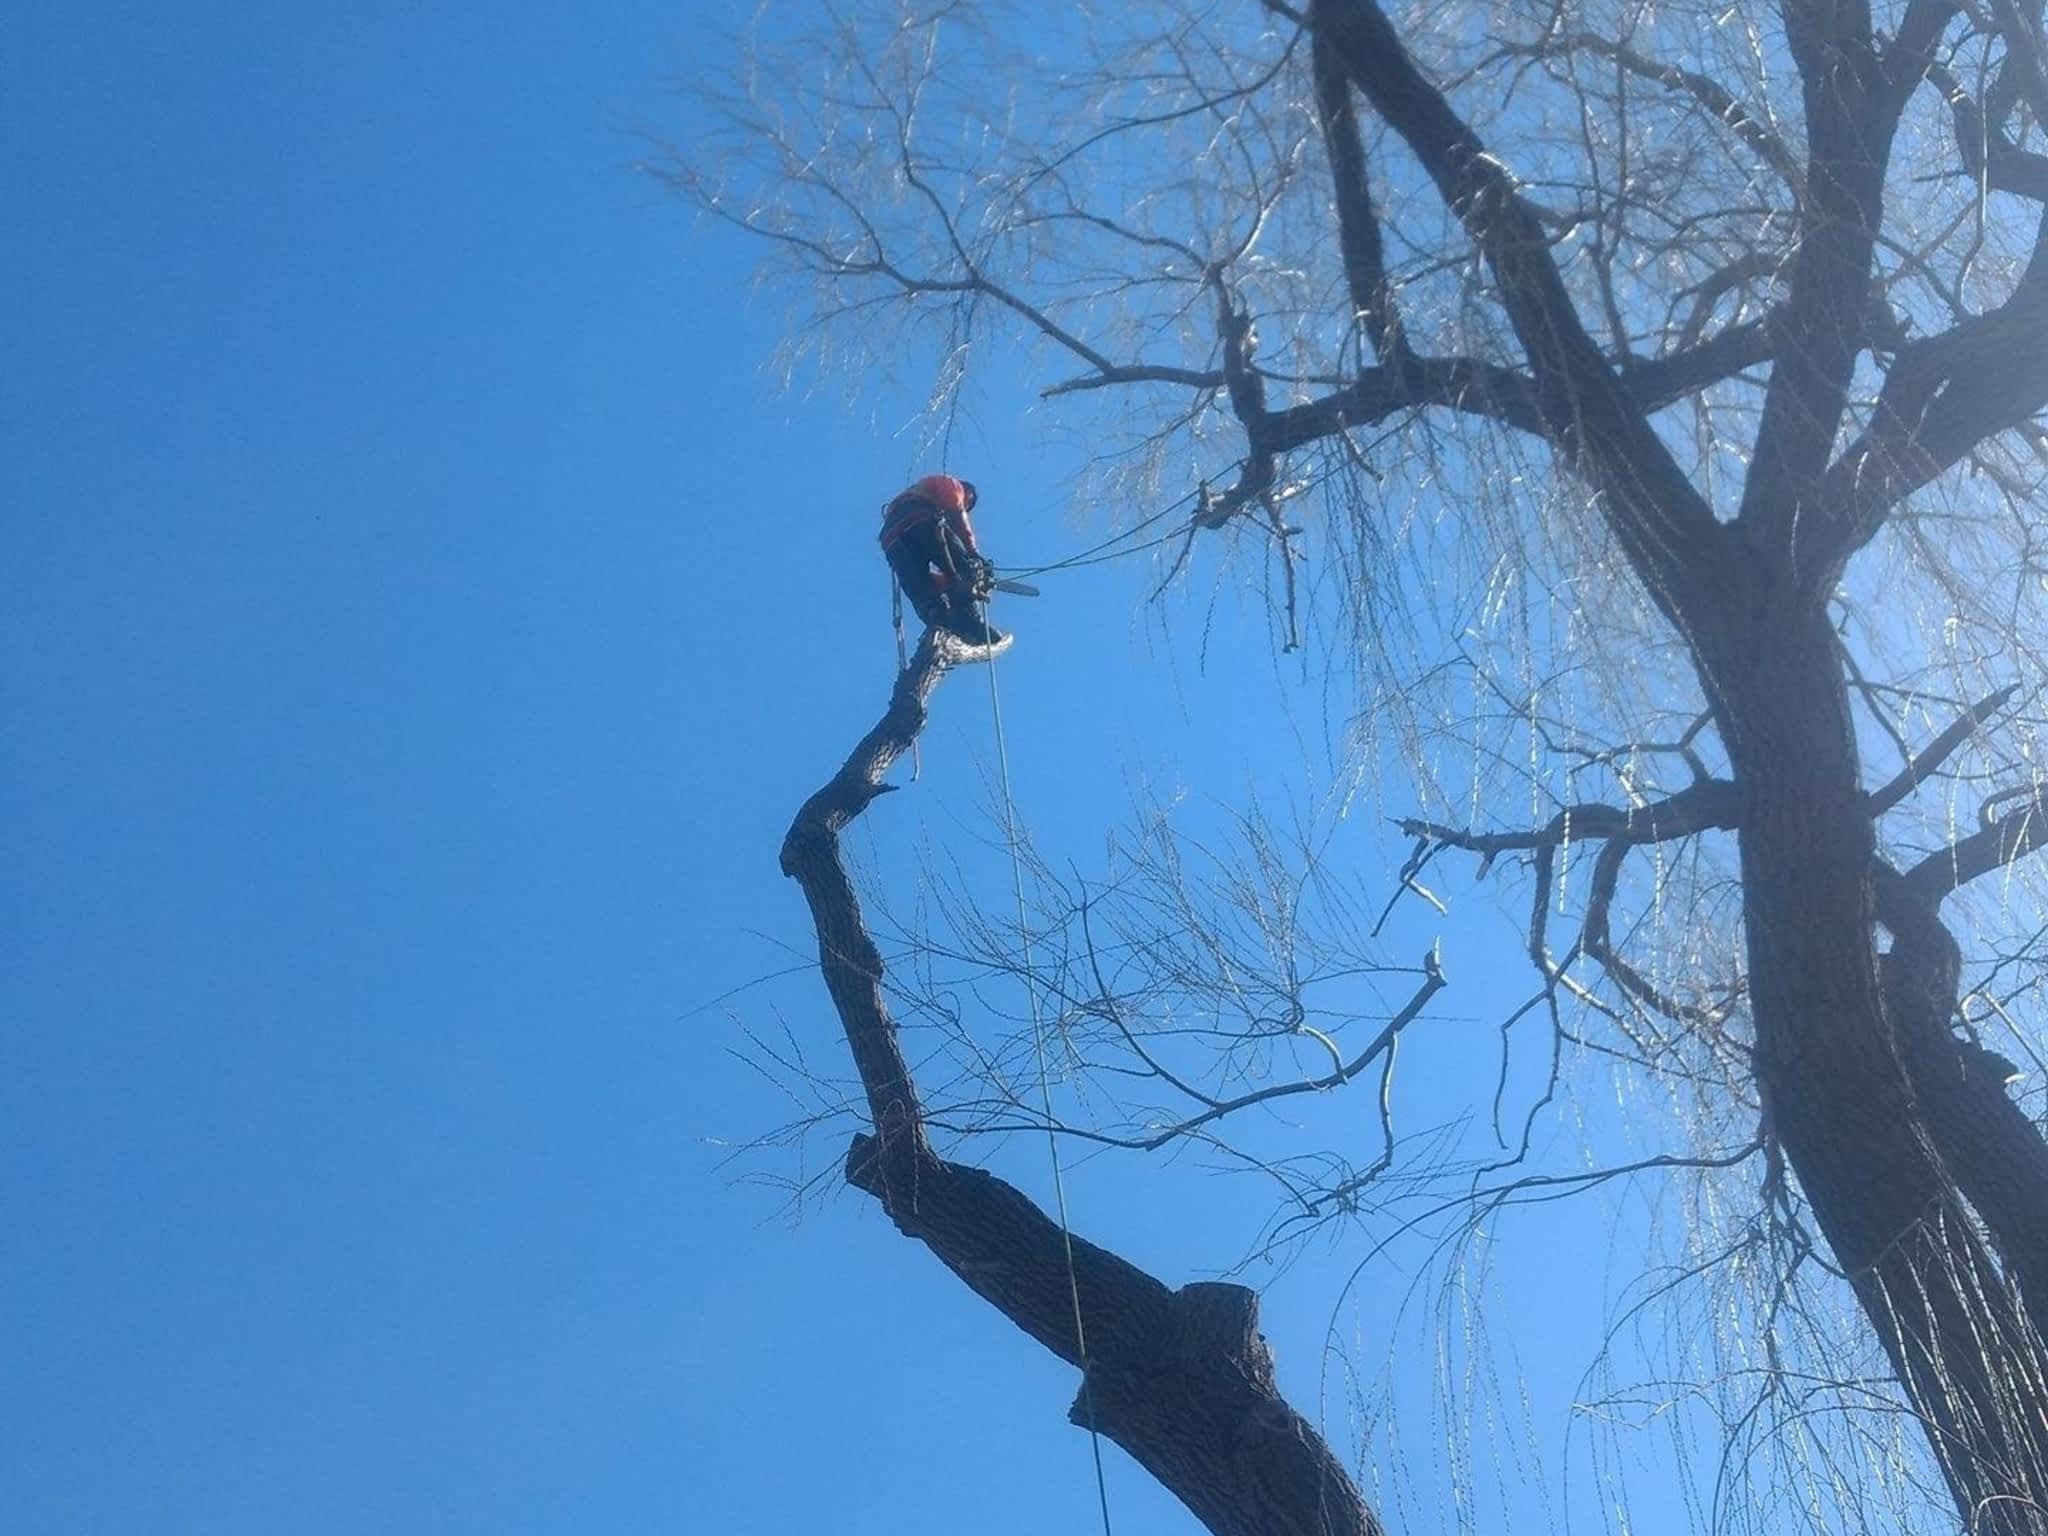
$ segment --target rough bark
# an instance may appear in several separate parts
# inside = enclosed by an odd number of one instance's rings
[[[835,774],[799,811],[782,845],[781,866],[803,889],[818,937],[822,972],[862,1081],[874,1133],[855,1136],[846,1163],[848,1182],[877,1198],[900,1230],[921,1242],[975,1292],[1052,1353],[1083,1371],[1083,1383],[1071,1416],[1122,1447],[1218,1536],[1382,1536],[1380,1525],[1326,1442],[1279,1393],[1270,1351],[1257,1330],[1257,1295],[1242,1286],[1202,1281],[1175,1288],[1079,1236],[1069,1239],[1025,1194],[985,1170],[947,1161],[931,1149],[918,1096],[883,991],[883,965],[839,855],[839,832],[887,789],[882,778],[926,723],[926,703],[951,666],[990,654],[930,631],[895,685],[888,708]]]
[[[1794,598],[1776,612],[1768,605],[1738,629],[1740,644],[1712,670],[1722,684],[1716,699],[1742,795],[1739,841],[1756,1039],[1755,1068],[1769,1121],[1836,1257],[1918,1411],[1962,1515],[1974,1530],[2038,1534],[2048,1502],[2048,1429],[2040,1337],[1983,1242],[1951,1168],[1938,1152],[1883,993],[1875,941],[1874,832],[1859,773],[1842,669],[1820,604]]]
[[[1933,1146],[1972,1207],[1980,1213],[2007,1273],[2014,1279],[2037,1332],[2048,1339],[2048,1177],[2048,1143],[2006,1091],[2013,1064],[1953,1032],[1961,970],[1961,951],[1933,905],[1916,898],[1911,882],[1880,867],[1877,884],[1878,916],[1894,938],[1880,965],[1885,1011],[1898,1035],[1900,1049]]]

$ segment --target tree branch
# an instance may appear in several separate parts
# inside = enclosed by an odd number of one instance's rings
[[[1447,983],[1434,950],[1424,958],[1424,981],[1414,994],[1362,1050],[1319,1077],[1271,1084],[1227,1100],[1213,1101],[1202,1111],[1150,1137],[1125,1144],[1144,1150],[1157,1150],[1192,1131],[1245,1108],[1298,1094],[1326,1092],[1350,1082],[1384,1051],[1390,1049],[1404,1028],[1418,1018],[1428,1003]]]
[[[1899,774],[1868,798],[1872,815],[1881,815],[1902,801],[1932,774],[1987,720],[2005,705],[2018,689],[2016,683],[1995,691],[1973,705],[1921,751],[1913,755]]]
[[[1313,34],[1312,69],[1316,106],[1330,164],[1341,252],[1354,313],[1382,362],[1398,362],[1408,350],[1386,278],[1381,234],[1367,174],[1366,154],[1342,61],[1323,33]]]
[[[1480,250],[1495,277],[1502,305],[1528,359],[1546,435],[1602,494],[1603,512],[1655,601],[1674,617],[1695,602],[1697,577],[1718,533],[1711,511],[1655,434],[1629,391],[1586,330],[1559,272],[1540,221],[1506,170],[1410,58],[1395,28],[1372,0],[1312,0],[1308,24],[1340,59],[1358,89],[1407,145]]]
[[[1396,823],[1403,832],[1490,857],[1503,853],[1557,848],[1575,840],[1618,839],[1633,844],[1664,842],[1710,829],[1732,830],[1738,823],[1741,802],[1736,784],[1711,778],[1645,806],[1619,808],[1600,803],[1578,803],[1557,813],[1543,828],[1483,834],[1416,819],[1404,819]]]
[[[1066,1233],[1014,1187],[986,1171],[942,1159],[930,1147],[924,1114],[882,992],[883,965],[839,855],[839,832],[885,791],[881,776],[913,745],[927,718],[926,703],[951,666],[991,654],[931,630],[897,681],[887,709],[828,782],[803,803],[782,846],[781,865],[802,887],[816,929],[824,978],[859,1071],[875,1132],[854,1137],[845,1165],[848,1182],[877,1198],[899,1229],[923,1243],[966,1284],[1040,1344],[1085,1374],[1071,1417],[1121,1445],[1218,1536],[1385,1536],[1326,1441],[1279,1394],[1270,1350],[1257,1330],[1257,1295],[1235,1284],[1196,1282],[1176,1290],[1102,1247]]]
[[[1958,151],[1965,172],[1986,187],[2048,204],[2048,157],[2021,149],[2006,132],[2002,124],[1992,123],[1983,106],[1948,67],[1937,65],[1928,69],[1928,77],[1950,104]]]
[[[1830,0],[1793,0],[1784,7],[1788,46],[1800,73],[1805,107],[1808,161],[1799,239],[1789,265],[1788,294],[1739,517],[1768,552],[1793,564],[1801,590],[1810,595],[1828,590],[1847,551],[1838,531],[1801,517],[1823,505],[1823,478],[1847,404],[1851,377],[1866,336],[1871,276],[1893,139],[1909,91],[1898,84],[1924,76],[1946,17],[1921,8],[1907,18],[1913,29],[1880,55],[1867,5]],[[1810,533],[1818,534],[1811,554],[1793,545]]]
[[[1969,882],[2015,862],[2048,842],[2048,788],[2029,792],[2019,804],[1974,832],[1925,857],[1901,878],[1907,899],[1929,907]]]
[[[1546,439],[1550,436],[1535,382],[1525,372],[1467,357],[1409,357],[1399,367],[1377,366],[1365,369],[1349,383],[1320,398],[1266,413],[1245,423],[1249,441],[1258,450],[1281,453],[1356,426],[1370,426],[1406,410],[1437,407],[1482,417]],[[1761,320],[1732,326],[1694,347],[1660,358],[1625,364],[1621,378],[1637,410],[1658,410],[1770,358],[1769,321]]]
[[[1871,540],[1897,502],[1951,468],[1983,441],[2029,420],[2048,407],[2048,349],[2040,341],[2048,322],[2048,275],[2038,262],[2004,304],[1902,350],[1888,375],[1870,424],[1827,473],[1820,506],[1844,557]]]

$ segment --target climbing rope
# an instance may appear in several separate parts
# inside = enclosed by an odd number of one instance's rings
[[[1166,533],[1137,544],[1099,554],[1071,556],[1049,565],[1022,568],[1014,571],[1003,571],[1005,578],[1034,577],[1108,563],[1164,545],[1185,536],[1185,529],[1175,528]]]
[[[1139,544],[1121,548],[1116,547],[1199,500],[1200,494],[1198,489],[1157,509],[1132,525],[1074,554],[1052,562],[1004,571],[1006,577],[1029,577],[1109,562],[1159,546],[1181,536],[1183,530],[1177,527]]]
[[[892,568],[891,575],[892,605],[892,620],[896,646],[899,676],[908,669],[908,651],[903,612],[903,590]],[[921,781],[922,763],[920,738],[914,735],[911,742],[912,762],[912,783]]]
[[[1025,898],[1020,846],[995,659],[992,655],[987,663],[1000,785],[1003,800],[1005,837],[1012,867],[1013,889],[1039,1087],[1072,1309],[1077,1353],[1082,1374],[1082,1400],[1088,1424],[1099,1505],[1104,1536],[1113,1536],[1099,1430],[1096,1423],[1090,1367],[1060,1151],[1055,1125],[1045,1041]],[[979,606],[984,627],[987,621],[985,602]]]

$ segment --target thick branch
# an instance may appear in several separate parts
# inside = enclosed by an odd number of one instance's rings
[[[1841,517],[1807,518],[1815,510],[1839,511],[1827,493],[1828,463],[1847,405],[1854,365],[1867,337],[1870,284],[1893,140],[1911,86],[1925,75],[1949,13],[1946,7],[1914,5],[1891,48],[1880,53],[1867,6],[1831,0],[1794,0],[1786,6],[1787,41],[1801,75],[1806,113],[1808,161],[1799,239],[1791,263],[1774,364],[1744,491],[1740,518],[1771,555],[1794,560],[1801,590],[1810,598],[1827,590],[1852,545]],[[1811,546],[1794,552],[1793,542],[1811,537]]]
[[[1549,437],[1537,386],[1527,374],[1500,365],[1463,357],[1411,357],[1400,366],[1368,367],[1346,386],[1318,398],[1246,421],[1248,439],[1257,450],[1281,453],[1356,426],[1369,426],[1407,410],[1436,407],[1483,417],[1540,437]],[[1757,321],[1732,326],[1696,346],[1657,359],[1628,363],[1622,373],[1623,384],[1638,411],[1655,411],[1770,359],[1769,322]]]
[[[2004,304],[1903,350],[1887,377],[1871,423],[1828,472],[1823,500],[1828,525],[1837,530],[1845,554],[1869,541],[1896,503],[1958,462],[1986,439],[2048,410],[2048,350],[2040,341],[2048,320],[2048,282],[2030,275]]]
[[[1343,64],[1326,38],[1318,32],[1313,39],[1312,55],[1315,99],[1330,165],[1340,245],[1353,310],[1381,361],[1394,362],[1407,350],[1386,278],[1381,234],[1367,174],[1365,151]]]
[[[1320,398],[1276,411],[1246,426],[1254,448],[1280,453],[1332,435],[1349,427],[1371,425],[1407,410],[1428,406],[1443,407],[1493,419],[1540,437],[1545,431],[1532,382],[1512,369],[1467,358],[1418,358],[1398,370],[1384,366],[1365,369],[1351,383]]]
[[[1860,351],[1894,114],[1890,113],[1867,7],[1816,0],[1793,0],[1785,6],[1787,41],[1802,80],[1806,117],[1808,163],[1798,242],[1790,264],[1782,336],[1745,487],[1742,514],[1773,554],[1784,554],[1802,507],[1810,507],[1844,411],[1855,358]]]
[[[1279,468],[1275,449],[1262,442],[1259,426],[1271,418],[1265,379],[1254,364],[1258,338],[1250,315],[1237,303],[1219,271],[1212,269],[1209,280],[1217,303],[1225,393],[1234,414],[1246,430],[1249,448],[1236,484],[1214,499],[1205,492],[1194,521],[1197,527],[1216,528],[1225,525],[1241,508],[1266,497],[1276,482]]]
[[[1625,994],[1643,1006],[1679,1023],[1698,1028],[1714,1029],[1720,1021],[1711,1010],[1689,1005],[1655,985],[1614,947],[1611,932],[1611,910],[1623,864],[1634,843],[1619,837],[1609,840],[1596,858],[1586,912],[1581,928],[1580,946],[1589,957],[1603,968]]]
[[[2048,203],[2048,158],[2022,149],[2007,134],[2002,124],[1993,123],[1983,105],[1945,65],[1929,69],[1928,77],[1950,104],[1958,151],[1965,173],[1988,188]]]
[[[862,1135],[848,1152],[848,1180],[880,1199],[901,1231],[925,1244],[976,1293],[1069,1364],[1084,1365],[1073,1327],[1075,1293],[1086,1328],[1086,1384],[1069,1417],[1085,1426],[1092,1407],[1095,1428],[1124,1448],[1218,1536],[1383,1536],[1380,1526],[1321,1437],[1278,1393],[1270,1350],[1257,1330],[1257,1297],[1241,1285],[1196,1281],[1176,1291],[1101,1247],[1074,1237],[1071,1287],[1062,1231],[1019,1191],[986,1171],[928,1157],[918,1159],[914,1185],[882,1176],[875,1142]]]
[[[1269,1350],[1257,1330],[1257,1297],[1241,1285],[1202,1282],[1174,1289],[1107,1250],[1062,1231],[1022,1193],[989,1172],[944,1160],[931,1151],[918,1095],[882,993],[883,967],[839,855],[839,832],[885,790],[882,775],[912,745],[926,720],[926,703],[950,666],[989,655],[933,630],[898,679],[887,710],[833,776],[799,811],[782,846],[781,865],[803,888],[818,936],[823,974],[862,1080],[876,1134],[855,1137],[846,1162],[848,1182],[876,1197],[900,1230],[922,1242],[966,1284],[1042,1345],[1085,1373],[1072,1418],[1117,1442],[1219,1536],[1384,1536],[1380,1526],[1322,1437],[1280,1396]]]
[[[1917,905],[1931,905],[1963,885],[2015,862],[2048,842],[2048,788],[2027,794],[2021,803],[1973,833],[1924,858],[1902,877],[1907,897]]]
[[[887,1145],[901,1139],[910,1151],[926,1152],[923,1110],[882,991],[883,966],[839,854],[839,832],[889,788],[881,780],[895,760],[909,750],[926,721],[926,702],[952,664],[972,652],[962,643],[936,628],[927,632],[908,667],[899,676],[883,717],[859,742],[832,778],[804,802],[786,835],[779,858],[783,872],[799,882],[810,909],[819,944],[821,970],[838,1013],[862,1083],[872,1122]]]
[[[2008,685],[1981,699],[1947,727],[1925,748],[1914,755],[1896,777],[1868,798],[1873,815],[1880,815],[1903,800],[1943,764],[1981,725],[2005,705],[2017,689],[2017,685]]]
[[[1740,813],[1740,797],[1736,785],[1724,780],[1705,780],[1665,799],[1642,806],[1621,808],[1599,803],[1576,804],[1558,812],[1545,827],[1485,834],[1409,818],[1397,823],[1403,832],[1490,857],[1501,853],[1555,848],[1573,840],[1616,839],[1632,844],[1663,842],[1710,829],[1734,829]]]
[[[1622,377],[1641,411],[1656,411],[1770,359],[1773,345],[1772,318],[1768,318],[1732,325],[1696,345],[1653,360],[1627,364]]]
[[[1693,602],[1693,587],[1717,531],[1711,511],[1657,437],[1629,391],[1586,330],[1559,271],[1539,219],[1506,170],[1410,58],[1394,26],[1371,0],[1313,0],[1308,13],[1312,30],[1342,61],[1354,84],[1409,147],[1480,250],[1494,275],[1503,306],[1529,362],[1545,433],[1600,492],[1609,523],[1656,601],[1675,615]]]
[[[2033,5],[2031,16],[2023,12],[2013,0],[1990,0],[1990,11],[2006,47],[2005,70],[2012,76],[2018,94],[2031,107],[2037,121],[2048,122],[2048,63],[2044,63],[2042,41],[2038,31],[2039,5]]]
[[[1041,398],[1050,399],[1063,395],[1139,383],[1168,383],[1199,390],[1217,389],[1223,385],[1224,377],[1220,370],[1197,370],[1174,365],[1135,363],[1115,365],[1058,382],[1041,389]]]

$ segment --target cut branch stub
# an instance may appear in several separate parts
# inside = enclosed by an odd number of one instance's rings
[[[1384,1536],[1381,1527],[1326,1443],[1278,1392],[1270,1350],[1258,1332],[1256,1293],[1232,1283],[1196,1282],[1175,1290],[1104,1248],[1074,1236],[1071,1284],[1061,1229],[1016,1188],[988,1172],[929,1155],[884,1159],[873,1137],[856,1136],[846,1161],[849,1182],[877,1197],[900,1230],[924,1244],[974,1291],[1050,1351],[1087,1374],[1068,1416],[1073,1423],[1093,1428],[1127,1451],[1214,1532],[1249,1536]],[[1087,1342],[1085,1365],[1075,1336],[1073,1295],[1078,1292]]]

